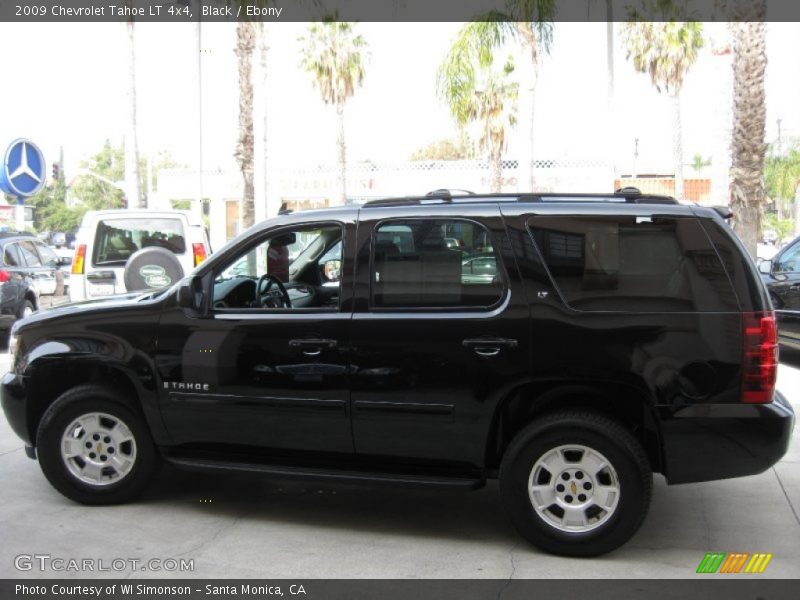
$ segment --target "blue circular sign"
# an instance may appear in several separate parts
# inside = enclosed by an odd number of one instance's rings
[[[46,164],[41,150],[32,142],[26,139],[18,139],[11,143],[6,151],[0,175],[0,189],[8,194],[19,197],[28,197],[36,194],[44,186]]]

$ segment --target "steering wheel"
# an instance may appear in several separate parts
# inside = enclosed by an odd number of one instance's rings
[[[264,274],[259,279],[256,286],[256,295],[255,300],[259,305],[269,308],[291,308],[291,300],[285,287],[281,281],[275,276],[268,274]],[[274,284],[278,289],[278,293],[270,292]]]

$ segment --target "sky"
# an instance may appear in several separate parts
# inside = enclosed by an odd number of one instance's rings
[[[0,46],[4,59],[5,93],[0,96],[0,146],[19,136],[37,141],[51,163],[63,147],[67,177],[107,139],[121,143],[126,123],[127,34],[123,24],[4,23],[0,25]],[[624,55],[618,35],[615,48],[616,114],[609,120],[607,110],[606,23],[557,23],[550,55],[543,58],[538,82],[535,117],[536,159],[604,159],[611,155],[623,170],[631,168],[635,137],[639,139],[639,169],[670,172],[672,124],[669,100],[656,92],[646,75],[636,73]],[[435,72],[460,23],[358,23],[370,52],[364,84],[350,101],[346,110],[349,160],[404,161],[415,150],[435,140],[455,135],[455,128],[447,108],[435,95]],[[177,160],[193,167],[198,159],[199,130],[196,32],[194,24],[153,23],[136,25],[139,142],[140,152],[147,156],[166,150]],[[336,134],[334,110],[323,104],[309,77],[300,67],[300,38],[309,26],[301,23],[275,23],[269,29],[269,157],[280,165],[334,163]],[[233,154],[237,137],[238,85],[234,51],[235,24],[207,23],[202,25],[202,120],[204,169],[236,169]],[[698,153],[707,158],[724,145],[729,124],[730,56],[716,56],[712,51],[724,38],[724,25],[710,24],[705,29],[712,38],[686,79],[682,99],[685,162]],[[796,66],[800,57],[800,23],[772,23],[768,25],[767,140],[776,138],[778,118],[784,136],[800,135],[800,80]],[[507,156],[514,159],[521,152],[527,138],[523,114],[519,128],[512,133]]]

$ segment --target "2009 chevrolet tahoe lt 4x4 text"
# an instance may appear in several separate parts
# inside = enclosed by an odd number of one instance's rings
[[[620,546],[634,534],[648,512],[654,471],[673,484],[757,474],[772,466],[786,451],[794,421],[793,409],[774,388],[777,365],[776,325],[767,294],[749,257],[717,211],[628,191],[603,195],[440,195],[281,215],[243,233],[170,290],[66,306],[19,321],[12,332],[13,370],[2,379],[2,404],[9,421],[55,488],[78,503],[103,504],[126,501],[145,488],[162,460],[188,469],[235,470],[271,475],[475,488],[496,477],[509,518],[528,540],[549,552],[592,556]]]

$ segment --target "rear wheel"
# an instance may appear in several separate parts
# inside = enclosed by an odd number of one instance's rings
[[[159,464],[159,457],[144,420],[121,400],[113,390],[97,385],[82,385],[66,392],[49,407],[42,419],[37,433],[37,452],[42,470],[52,485],[67,498],[86,504],[113,504],[127,501],[142,491],[155,473]]]
[[[639,528],[649,508],[652,486],[652,475],[646,455],[632,434],[616,421],[598,414],[587,412],[570,411],[552,414],[534,422],[516,435],[505,454],[500,471],[500,492],[512,521],[523,536],[539,548],[553,553],[574,556],[592,556],[609,552],[627,541]]]

